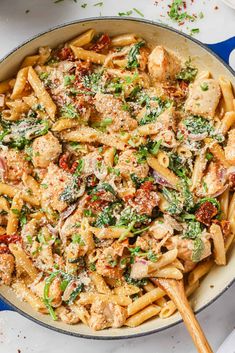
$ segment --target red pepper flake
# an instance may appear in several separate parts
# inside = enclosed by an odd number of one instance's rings
[[[0,254],[3,254],[10,253],[10,251],[8,247],[9,246],[4,245],[0,245]]]
[[[214,9],[217,10],[220,8],[217,6],[215,6]]]

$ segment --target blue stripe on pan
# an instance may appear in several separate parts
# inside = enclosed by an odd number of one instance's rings
[[[229,63],[229,57],[231,53],[235,48],[235,37],[233,37],[229,39],[218,43],[212,44],[208,44],[207,46],[218,55],[227,63]],[[6,310],[15,311],[9,305],[0,300],[0,311]]]
[[[208,44],[207,46],[219,56],[227,63],[229,64],[229,58],[231,53],[235,48],[235,37],[231,37],[231,38],[221,42],[213,44]]]

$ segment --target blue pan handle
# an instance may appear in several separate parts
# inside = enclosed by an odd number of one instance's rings
[[[14,311],[14,309],[9,305],[7,303],[0,299],[0,311],[6,310],[10,311]]]
[[[219,56],[228,64],[229,64],[229,58],[231,53],[235,48],[235,36],[223,41],[218,43],[212,44],[207,44],[207,46]]]
[[[227,63],[229,63],[229,57],[233,49],[235,49],[235,37],[233,37],[229,39],[218,43],[212,44],[208,44],[207,46],[219,56]],[[0,311],[7,310],[15,311],[9,305],[2,300],[0,298]]]

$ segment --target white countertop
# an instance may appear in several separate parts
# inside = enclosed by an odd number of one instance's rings
[[[59,334],[37,325],[15,313],[6,311],[0,313],[0,353],[7,353],[74,353],[78,352],[87,353],[140,353],[145,352],[162,353],[191,353],[196,352],[186,330],[182,324],[176,326],[166,331],[142,338],[116,341],[99,341],[80,339]],[[103,0],[103,6],[94,6],[100,0],[65,0],[56,4],[51,0],[0,0],[0,58],[23,41],[34,35],[58,24],[81,18],[95,16],[116,15],[120,12],[133,11],[133,16],[140,17],[132,8],[136,8],[142,12],[147,19],[161,21],[177,28],[178,26],[161,15],[166,14],[168,1],[159,0],[157,7],[154,0]],[[180,28],[188,33],[187,26],[194,28],[200,28],[200,33],[194,37],[206,43],[217,43],[235,35],[235,12],[224,5],[221,1],[207,0],[188,0],[187,4],[194,3],[187,10],[192,13],[204,12],[204,18],[189,25],[187,24]],[[225,338],[235,328],[235,285],[233,285],[223,296],[197,316],[215,352]],[[230,56],[230,65],[235,66],[235,49]],[[226,353],[235,353],[235,344],[233,344]],[[80,6],[84,3],[88,4],[84,9]]]

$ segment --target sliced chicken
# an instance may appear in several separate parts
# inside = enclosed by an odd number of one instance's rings
[[[134,130],[137,126],[137,122],[135,119],[131,118],[130,113],[122,109],[123,104],[121,100],[112,96],[114,95],[108,94],[97,93],[94,100],[95,107],[98,112],[102,114],[103,118],[108,118],[112,119],[110,125],[107,126],[107,131],[114,132],[126,131],[130,131]]]
[[[188,98],[185,103],[185,110],[190,113],[196,115],[200,115],[205,117],[209,117],[213,118],[221,96],[221,92],[219,84],[216,80],[212,79],[198,79],[194,83],[190,85]]]
[[[228,134],[228,139],[227,146],[225,148],[225,156],[228,161],[233,165],[235,165],[235,129],[232,129]]]
[[[148,61],[148,68],[149,72],[153,79],[153,80],[160,81],[165,81],[169,79],[174,79],[177,73],[180,71],[181,67],[181,63],[179,59],[176,55],[171,52],[167,50],[162,46],[156,46],[153,50],[149,56]]]
[[[92,304],[91,309],[91,315],[89,321],[89,326],[94,330],[101,330],[110,327],[117,328],[123,326],[126,320],[127,316],[126,309],[116,304],[112,303],[107,303],[103,301],[99,300],[97,300]]]
[[[80,320],[80,319],[77,313],[71,309],[71,308],[67,306],[67,307],[61,305],[61,306],[57,308],[55,312],[59,319],[67,324],[77,324]]]
[[[56,161],[62,151],[62,147],[57,138],[50,132],[49,131],[46,135],[42,136],[39,137],[34,140],[32,145],[33,153],[32,161],[35,167],[42,168],[47,168],[50,163]]]
[[[10,149],[6,150],[2,150],[1,153],[0,157],[4,159],[6,166],[5,178],[10,181],[16,182],[21,180],[24,173],[29,174],[33,173],[32,172],[32,168],[30,164],[27,160],[27,155],[22,151],[20,151],[16,149]]]
[[[201,197],[204,196],[217,196],[221,194],[224,190],[226,188],[225,183],[227,178],[226,174],[226,170],[220,165],[216,163],[212,162],[211,162],[205,175],[203,178],[203,182],[202,182],[200,187],[196,189],[196,194]]]
[[[178,236],[174,236],[167,240],[166,246],[168,250],[173,250],[171,249],[177,248],[178,252],[178,257],[183,260],[186,261],[192,261],[193,259],[194,244],[194,240],[190,239],[185,239]],[[203,242],[203,247],[202,252],[200,255],[200,259],[197,260],[200,261],[207,257],[211,255],[211,244],[209,240],[207,240],[205,236],[202,236],[201,238]]]
[[[49,206],[49,205],[55,210],[60,212],[64,210],[68,205],[65,201],[60,200],[60,196],[66,187],[72,183],[72,175],[66,172],[53,163],[50,163],[45,177],[42,181],[41,187],[42,199],[43,203]]]

